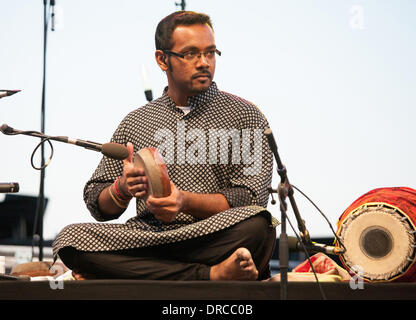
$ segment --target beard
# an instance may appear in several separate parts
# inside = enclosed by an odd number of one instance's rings
[[[202,69],[197,71],[193,74],[186,81],[183,76],[184,75],[176,74],[176,70],[171,64],[170,60],[167,60],[170,76],[172,83],[176,83],[175,87],[177,88],[185,94],[189,96],[193,96],[207,91],[210,87],[212,83],[215,69],[211,70],[206,69]]]
[[[191,80],[191,86],[190,91],[196,94],[204,92],[208,90],[212,83],[212,73],[207,70],[205,72],[205,70],[192,75]]]

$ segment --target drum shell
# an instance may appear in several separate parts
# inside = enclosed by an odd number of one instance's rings
[[[144,169],[146,176],[148,180],[148,191],[149,193],[146,197],[150,194],[157,198],[169,196],[171,194],[170,181],[166,165],[163,158],[160,154],[156,148],[147,147],[140,150],[134,155],[133,160],[135,167]]]

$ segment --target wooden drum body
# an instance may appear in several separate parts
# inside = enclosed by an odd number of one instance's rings
[[[133,161],[135,166],[144,169],[146,176],[148,180],[148,195],[152,195],[157,198],[170,196],[171,192],[170,182],[167,170],[166,165],[162,157],[156,148],[144,148],[136,152],[133,156]]]
[[[396,282],[416,281],[415,247],[416,243],[416,190],[403,187],[399,188],[381,188],[370,191],[351,204],[338,220],[337,234],[347,250],[340,258],[346,269],[367,281]]]

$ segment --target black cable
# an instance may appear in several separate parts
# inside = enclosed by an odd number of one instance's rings
[[[304,193],[298,188],[292,184],[290,185],[299,192],[308,200],[309,200],[312,205],[317,209],[327,222],[330,228],[333,233],[335,238],[336,238],[338,243],[346,250],[346,248],[334,230],[329,220],[326,216],[312,200]],[[343,255],[342,253],[341,255]]]
[[[31,156],[31,166],[36,170],[40,170],[44,173],[44,170],[50,163],[53,157],[54,151],[53,145],[50,140],[53,137],[46,137],[48,138],[41,137],[41,133],[37,131],[20,131],[16,132],[11,132],[6,135],[21,135],[19,134],[28,135],[39,135],[41,139],[40,143],[36,146]],[[41,211],[44,212],[45,207],[44,200],[42,205],[38,198],[37,208],[35,213],[34,222],[32,233],[31,249],[32,259],[33,261],[34,253],[35,240],[42,241],[41,236],[35,237],[37,235],[37,231],[39,223],[39,216]],[[47,161],[45,163],[43,154],[42,153],[41,165],[40,167],[36,167],[33,160],[35,154],[39,147],[43,147],[45,142],[49,143],[51,149],[51,153]],[[39,261],[42,261],[42,251],[40,243],[39,254]],[[43,190],[43,182],[41,178],[41,187]]]
[[[32,167],[36,170],[42,170],[46,168],[50,163],[52,159],[54,153],[54,149],[49,137],[44,139],[41,140],[41,141],[36,147],[32,153],[31,158],[31,163]],[[38,148],[46,141],[49,143],[51,149],[51,153],[48,160],[42,165],[39,168],[34,166],[33,162],[33,158]]]
[[[310,257],[306,248],[303,242],[300,238],[292,224],[288,216],[286,216],[286,218],[294,233],[299,242],[302,246],[305,253],[307,257],[307,259],[311,268],[317,283],[323,300],[326,300],[326,296],[322,288],[321,283],[320,283],[315,270],[310,259]]]
[[[292,224],[287,214],[285,216],[285,220],[288,222],[294,233],[295,234],[298,241],[302,246],[305,253],[308,261],[313,273],[321,295],[323,300],[326,300],[326,296],[323,290],[318,278],[315,270],[310,259],[310,257],[306,248],[303,242],[300,238]],[[276,202],[273,198],[273,189],[269,188],[269,191],[272,196],[272,204],[276,204]],[[280,198],[280,204],[282,207],[282,201]],[[285,211],[286,213],[286,209],[285,207]]]
[[[6,134],[9,135],[21,135],[19,134],[28,135],[38,135],[42,139],[40,143],[37,145],[32,153],[31,158],[31,166],[36,170],[42,170],[46,168],[50,163],[53,157],[54,153],[54,149],[50,139],[53,139],[53,137],[41,137],[41,133],[37,131],[19,131],[17,132],[11,132]],[[50,146],[51,150],[51,153],[46,163],[42,164],[41,163],[41,167],[36,167],[33,163],[33,159],[35,154],[38,149],[44,142],[48,142]]]
[[[32,153],[31,158],[31,165],[34,169],[38,170],[42,170],[46,168],[48,166],[52,159],[54,153],[54,149],[52,144],[50,140],[50,138],[46,138],[41,140],[41,141],[36,147]],[[38,168],[34,166],[33,162],[33,158],[36,152],[41,145],[43,146],[44,142],[46,142],[46,140],[49,144],[51,149],[51,154],[49,157],[48,161],[42,165]],[[33,225],[31,246],[32,258],[32,260],[34,256],[34,252],[35,240],[38,241],[40,240],[40,236],[36,237],[37,233],[39,212],[38,209],[35,214],[34,225]],[[45,207],[40,210],[44,211]],[[39,261],[41,261],[40,258]]]
[[[300,238],[287,215],[286,218],[294,233],[298,241],[302,246],[312,270],[319,288],[321,294],[323,299],[326,300],[326,297],[323,290],[318,278],[311,261],[307,250],[303,242]],[[334,230],[329,220],[319,207],[303,192],[298,188],[292,184],[291,185],[292,187],[300,193],[317,209],[327,222],[338,243],[339,243],[344,250],[346,250],[346,248],[343,243]],[[343,256],[343,252],[339,255]]]
[[[48,137],[44,138],[40,132],[36,131],[19,131],[15,132],[8,132],[4,134],[11,135],[21,135],[19,134],[27,135],[32,135],[39,136],[42,140],[36,147],[32,153],[31,158],[31,165],[35,170],[39,170],[43,171],[50,163],[53,157],[54,151],[53,145],[50,140],[53,137]],[[49,143],[51,149],[51,153],[46,163],[42,154],[41,166],[39,168],[35,166],[33,162],[34,156],[39,147],[42,146],[42,150],[45,141]],[[43,208],[40,208],[41,205],[39,199],[38,200],[37,208],[35,213],[31,245],[32,261],[34,256],[35,237],[38,226],[39,221],[39,212],[41,211],[43,212],[45,208],[44,201],[43,202]],[[40,253],[39,256],[39,261],[43,261],[42,260],[41,248],[39,248]],[[35,239],[41,242],[42,240],[40,237]],[[43,189],[42,181],[41,179],[41,188]]]

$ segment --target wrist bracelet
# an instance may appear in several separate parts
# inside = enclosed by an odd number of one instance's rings
[[[109,189],[108,187],[108,189],[110,196],[115,204],[120,208],[122,209],[126,209],[128,207],[128,203],[125,205],[121,204],[116,198],[113,194],[111,190],[112,186],[111,185]]]
[[[120,187],[120,181],[119,176],[114,183],[114,189],[116,196],[117,196],[121,199],[127,201],[131,200],[132,196],[131,195],[127,195],[124,193],[122,191]]]

